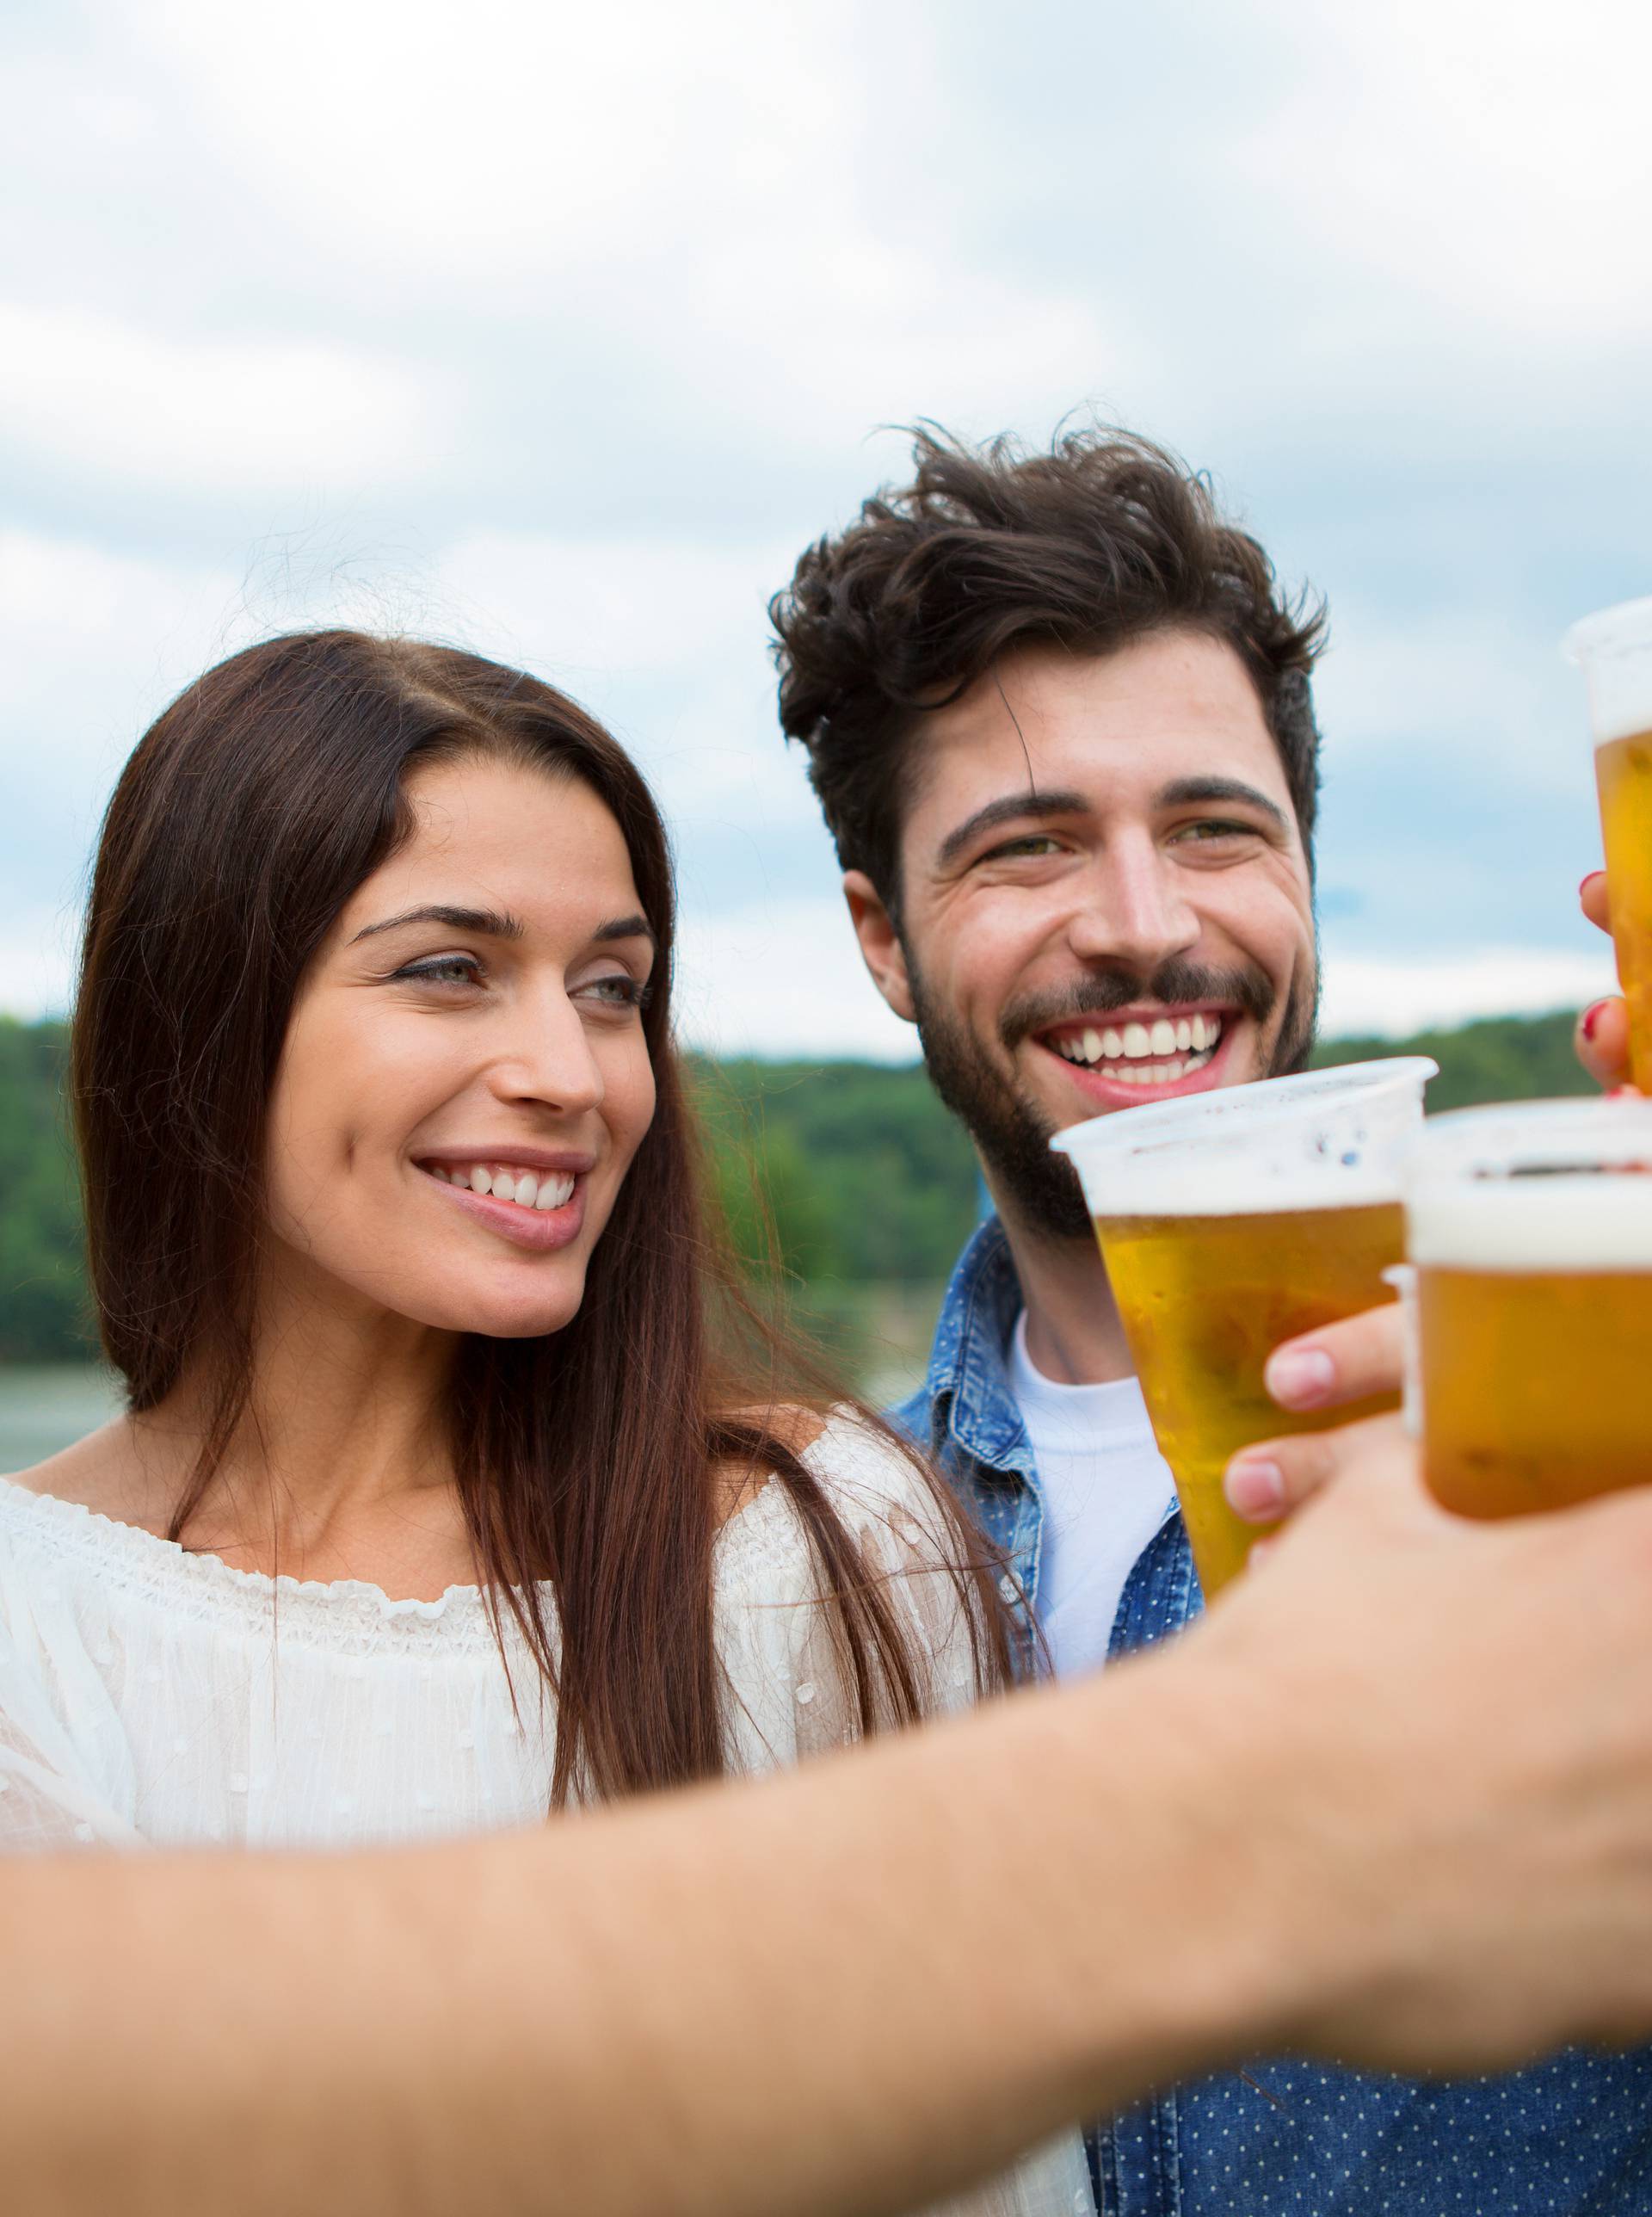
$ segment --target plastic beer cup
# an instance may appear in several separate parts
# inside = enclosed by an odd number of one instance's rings
[[[1523,1103],[1446,1114],[1427,1126],[1405,1169],[1404,1195],[1412,1277],[1414,1421],[1420,1423],[1427,1483],[1445,1506],[1470,1517],[1495,1518],[1566,1505],[1652,1478],[1652,1426],[1644,1391],[1652,1350],[1652,1103],[1627,1099]]]
[[[1582,669],[1587,689],[1618,970],[1628,1005],[1631,1075],[1637,1090],[1652,1094],[1652,597],[1607,608],[1579,622],[1566,636],[1565,651]]]
[[[1383,1275],[1403,1254],[1399,1161],[1421,1119],[1423,1086],[1438,1067],[1426,1058],[1396,1058],[1288,1077],[1113,1112],[1061,1132],[1051,1144],[1070,1158],[1079,1175],[1159,1446],[1172,1472],[1199,1578],[1207,1599],[1241,1570],[1261,1531],[1227,1507],[1222,1477],[1233,1454],[1262,1438],[1319,1429],[1398,1406],[1398,1397],[1378,1397],[1319,1415],[1285,1412],[1267,1394],[1262,1371],[1279,1343],[1394,1298]]]

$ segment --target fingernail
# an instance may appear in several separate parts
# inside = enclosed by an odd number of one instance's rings
[[[1600,868],[1587,872],[1580,882],[1579,888],[1580,897],[1595,880],[1605,874]]]
[[[1335,1366],[1329,1354],[1317,1349],[1285,1349],[1271,1356],[1264,1371],[1266,1386],[1272,1397],[1284,1406],[1297,1407],[1312,1406],[1326,1399],[1335,1388],[1336,1379]]]
[[[1607,1005],[1606,1000],[1601,999],[1592,1004],[1585,1010],[1580,1020],[1580,1028],[1585,1040],[1592,1041],[1602,1012]]]
[[[1285,1504],[1284,1475],[1278,1466],[1271,1461],[1239,1459],[1230,1463],[1225,1474],[1224,1489],[1230,1506],[1240,1515],[1262,1516],[1276,1514]]]

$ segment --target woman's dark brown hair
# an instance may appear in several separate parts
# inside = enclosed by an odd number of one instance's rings
[[[712,1549],[730,1471],[776,1474],[800,1515],[835,1614],[833,1629],[863,1730],[915,1720],[922,1707],[920,1670],[888,1599],[776,1411],[774,1368],[738,1373],[707,1308],[719,1297],[747,1347],[778,1344],[704,1227],[695,1143],[669,1029],[675,890],[666,835],[644,781],[619,745],[576,705],[533,677],[452,650],[334,631],[280,638],[231,657],[187,689],[140,741],[111,799],[96,866],[72,1041],[72,1090],[86,1199],[91,1274],[104,1344],[139,1413],[157,1407],[188,1376],[212,1411],[203,1450],[171,1529],[182,1538],[250,1404],[268,1104],[293,1001],[311,958],[352,892],[409,836],[405,781],[421,765],[471,755],[499,756],[584,782],[619,823],[659,954],[644,1018],[658,1105],[591,1260],[582,1308],[562,1331],[526,1340],[467,1337],[459,1349],[447,1406],[454,1462],[478,1572],[499,1627],[513,1614],[558,1703],[553,1803],[718,1775],[724,1765],[724,1703],[713,1642]],[[957,1574],[984,1681],[1003,1675],[1006,1644],[986,1564]],[[936,1504],[964,1563],[972,1547],[937,1484]]]
[[[1317,742],[1308,676],[1324,635],[1322,610],[1285,603],[1261,545],[1221,516],[1206,482],[1153,442],[1121,431],[1087,430],[1060,436],[1047,453],[1029,453],[1005,436],[978,448],[928,427],[915,434],[912,484],[874,494],[845,531],[804,551],[788,589],[772,600],[782,730],[808,749],[811,775],[843,867],[866,872],[893,915],[899,917],[898,854],[912,734],[920,712],[955,701],[1015,645],[1048,641],[1088,653],[1108,653],[1156,629],[1181,627],[1205,632],[1234,648],[1251,676],[1281,759],[1310,862],[1318,786]]]

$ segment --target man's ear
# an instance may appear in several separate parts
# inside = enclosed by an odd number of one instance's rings
[[[869,877],[859,870],[850,870],[844,874],[841,885],[865,963],[883,998],[896,1015],[909,1023],[916,1021],[904,951],[893,921]]]

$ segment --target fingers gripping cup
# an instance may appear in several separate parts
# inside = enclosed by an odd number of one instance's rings
[[[1652,1103],[1627,1100],[1538,1102],[1452,1113],[1433,1121],[1419,1140],[1404,1176],[1408,1238],[1415,1273],[1421,1415],[1427,1482],[1446,1507],[1472,1517],[1494,1518],[1560,1507],[1652,1478],[1652,1427],[1646,1419],[1645,1383],[1652,1355]]]
[[[1616,606],[1583,620],[1567,634],[1564,651],[1582,668],[1587,689],[1618,968],[1629,1009],[1631,1080],[1641,1092],[1652,1092],[1652,597]]]
[[[1227,1507],[1222,1478],[1231,1455],[1254,1442],[1397,1408],[1398,1397],[1380,1397],[1321,1414],[1286,1414],[1268,1397],[1262,1379],[1267,1359],[1279,1343],[1392,1299],[1383,1275],[1403,1254],[1399,1162],[1421,1120],[1423,1086],[1438,1066],[1425,1058],[1396,1058],[1255,1084],[1119,1111],[1067,1129],[1051,1142],[1077,1169],[1158,1443],[1173,1473],[1197,1568],[1207,1598],[1239,1572],[1261,1533]]]

